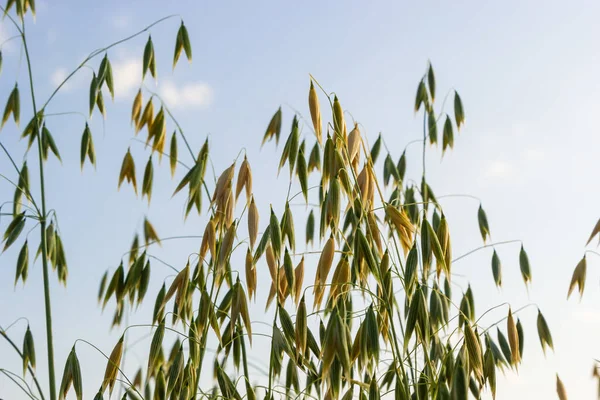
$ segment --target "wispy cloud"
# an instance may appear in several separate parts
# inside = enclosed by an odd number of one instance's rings
[[[111,22],[114,28],[121,30],[125,29],[131,25],[131,19],[129,16],[120,14],[121,15],[116,15],[112,17]]]
[[[522,150],[520,153],[489,161],[482,171],[483,178],[487,179],[506,180],[514,179],[518,177],[529,179],[538,174],[548,159],[547,150],[539,147],[533,147]]]
[[[513,165],[509,162],[500,160],[496,160],[491,162],[490,162],[484,170],[484,174],[486,178],[493,178],[506,179],[510,178],[514,175],[515,169]]]
[[[212,104],[213,98],[213,89],[207,83],[201,82],[189,83],[178,86],[173,81],[165,81],[160,87],[160,92],[163,99],[170,108],[188,109],[195,108],[197,109],[206,108]]]
[[[57,86],[61,84],[67,76],[67,70],[62,67],[58,67],[52,74],[50,78],[50,82],[53,86]],[[63,86],[63,90],[67,90],[71,88],[70,83],[68,83]]]
[[[125,58],[125,59],[112,63],[115,88],[115,97],[118,99],[129,97],[136,88],[139,87],[141,80],[142,65],[140,60],[136,58]]]

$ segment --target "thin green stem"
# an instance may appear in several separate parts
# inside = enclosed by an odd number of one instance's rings
[[[0,372],[2,373],[20,388],[24,393],[28,395],[30,399],[34,400],[37,398],[33,396],[31,389],[24,379],[12,372],[5,369],[0,368]],[[17,380],[17,379],[24,383],[22,384]],[[24,384],[26,387],[23,387],[23,385]]]
[[[44,164],[43,151],[40,130],[40,122],[38,119],[38,114],[35,97],[33,78],[31,63],[25,32],[25,26],[23,22],[22,29],[22,40],[26,58],[33,111],[35,120],[35,124],[38,146],[38,158],[39,164],[40,186],[41,205],[40,226],[42,257],[45,310],[47,346],[50,400],[56,400],[56,385],[54,361],[53,333],[52,326],[52,317],[50,297],[50,290],[48,260],[47,249],[46,226],[46,206],[45,191]]]
[[[147,26],[143,29],[125,38],[115,42],[103,48],[96,50],[89,54],[83,62],[64,79],[52,93],[41,108],[43,110],[66,83],[66,82],[82,68],[83,68],[88,61],[111,48],[128,41],[140,35],[149,30],[154,26],[166,20],[178,16],[174,14],[175,15],[170,15],[160,19]]]
[[[515,240],[510,240],[492,243],[478,247],[452,260],[452,264],[478,251],[482,250],[486,248],[493,247],[499,245],[517,243],[522,243],[522,241],[517,239]]]

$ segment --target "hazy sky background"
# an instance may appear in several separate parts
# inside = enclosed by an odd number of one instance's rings
[[[260,150],[260,140],[273,113],[281,104],[284,112],[283,133],[287,133],[295,109],[308,118],[307,98],[310,72],[328,91],[335,91],[344,107],[364,126],[363,134],[371,145],[380,131],[395,160],[408,142],[421,136],[421,120],[412,113],[416,88],[430,59],[436,71],[439,100],[454,87],[462,94],[467,124],[455,140],[455,149],[442,159],[438,148],[428,151],[427,176],[437,195],[462,193],[478,196],[487,212],[494,241],[522,239],[531,261],[533,281],[528,293],[519,275],[517,243],[497,248],[503,263],[504,287],[500,292],[493,286],[489,249],[454,264],[455,273],[468,275],[477,300],[477,313],[509,300],[515,309],[534,302],[542,309],[551,328],[556,351],[544,357],[537,336],[535,306],[520,313],[526,331],[524,361],[517,375],[510,371],[499,381],[497,399],[555,398],[555,374],[559,372],[571,399],[592,399],[597,386],[590,376],[594,357],[600,358],[599,257],[588,256],[588,284],[584,299],[565,301],[572,270],[583,254],[585,241],[599,215],[600,186],[595,178],[600,140],[597,118],[600,101],[600,55],[598,51],[600,3],[592,1],[419,2],[242,2],[227,5],[204,2],[104,1],[38,1],[37,22],[28,25],[37,96],[42,101],[88,53],[139,30],[160,17],[175,13],[182,14],[192,41],[195,62],[190,66],[182,59],[173,74],[171,67],[174,42],[180,19],[172,19],[151,30],[158,62],[158,87],[148,78],[145,84],[162,95],[179,120],[196,152],[208,134],[215,168],[219,174],[245,146],[253,169],[255,193],[264,223],[271,201],[280,215],[283,207],[275,199],[286,195],[285,173],[277,180],[275,169],[280,153],[271,143]],[[167,161],[156,172],[152,206],[135,197],[129,186],[116,190],[119,167],[128,145],[134,152],[140,180],[147,156],[142,145],[132,140],[133,132],[129,124],[131,102],[141,80],[141,60],[146,34],[110,51],[116,83],[116,102],[107,104],[108,118],[105,124],[96,112],[91,122],[98,163],[96,171],[88,164],[79,172],[79,145],[84,123],[83,116],[54,117],[47,123],[63,155],[63,166],[53,160],[48,163],[48,205],[57,212],[69,263],[69,282],[66,291],[51,274],[55,329],[56,367],[60,374],[73,341],[83,337],[109,353],[123,329],[109,330],[114,304],[110,303],[103,314],[95,301],[99,281],[106,268],[115,268],[147,214],[161,236],[203,233],[204,219],[192,217],[183,228],[183,196],[170,199],[175,183],[168,179]],[[26,286],[12,287],[17,247],[0,256],[0,325],[5,326],[21,316],[28,316],[37,345],[38,372],[46,372],[41,267],[32,266]],[[443,200],[453,236],[454,254],[459,255],[481,245],[476,218],[478,201],[457,198]],[[3,45],[4,66],[0,76],[1,106],[18,78],[22,99],[22,125],[31,118],[25,70],[17,40]],[[48,112],[78,111],[86,114],[91,71],[84,68],[50,105]],[[85,345],[77,344],[87,394],[92,397],[100,383],[106,361]],[[199,240],[165,242],[155,253],[182,269],[189,253],[197,251]],[[171,271],[155,262],[145,307],[130,316],[130,322],[148,323],[156,292]],[[20,162],[23,146],[11,121],[0,133],[0,140]],[[408,176],[421,177],[420,150],[418,144],[408,149]],[[0,367],[21,368],[11,348],[1,344]],[[0,397],[10,400],[21,397],[9,380],[0,377]],[[148,345],[142,343],[128,354],[131,369],[142,359]],[[5,19],[0,22],[0,43],[16,33]],[[22,321],[9,330],[20,345],[27,324]],[[262,312],[268,286],[260,283],[256,312]],[[1,200],[12,198],[13,190],[5,181],[0,183]],[[0,173],[15,176],[7,159],[1,155]],[[131,329],[131,342],[148,333],[147,329]],[[506,306],[485,320],[490,323],[506,315]],[[303,233],[304,220],[297,217],[296,224]],[[307,144],[315,143],[306,128]],[[311,280],[315,270],[307,269],[307,280]],[[31,176],[37,163],[30,157]],[[97,69],[99,58],[89,64]]]

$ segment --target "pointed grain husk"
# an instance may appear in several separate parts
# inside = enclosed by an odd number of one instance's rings
[[[327,280],[327,276],[331,268],[335,251],[335,242],[332,234],[327,241],[320,256],[318,263],[317,268],[315,279],[315,290],[318,285],[324,285]]]
[[[295,230],[294,226],[293,215],[288,201],[286,205],[283,217],[281,222],[282,238],[282,242],[287,238],[290,248],[295,252]]]
[[[390,204],[386,205],[386,214],[389,219],[392,223],[400,239],[403,250],[406,255],[411,248],[413,240],[413,233],[415,229],[404,209],[400,210]],[[433,234],[428,233],[429,237]],[[435,233],[432,235],[435,236]]]
[[[147,373],[148,376],[152,376],[154,370],[157,365],[158,354],[162,351],[162,341],[164,336],[165,328],[165,320],[163,319],[160,323],[155,332],[152,339],[148,358]]]
[[[469,365],[476,374],[480,382],[483,378],[483,362],[481,349],[479,341],[470,324],[466,322],[465,326],[464,333],[465,342],[467,347],[467,351],[469,358]]]
[[[568,399],[565,387],[562,381],[558,375],[557,373],[556,378],[556,388],[559,399],[560,400],[568,400]]]
[[[177,274],[165,296],[163,303],[165,303],[169,301],[173,295],[177,292],[177,299],[181,298],[185,289],[187,288],[187,284],[189,280],[189,263]],[[175,302],[179,304],[178,300]]]
[[[234,174],[235,162],[231,166],[224,170],[217,181],[214,193],[212,199],[212,203],[217,202],[217,203],[223,199],[223,194],[225,193],[227,186],[231,185]]]
[[[270,242],[272,246],[272,250],[274,259],[278,261],[280,255],[282,244],[282,239],[281,228],[278,220],[271,205],[269,226],[270,234]]]
[[[250,244],[250,247],[253,248],[257,238],[258,234],[259,220],[259,216],[258,209],[255,203],[253,195],[249,204],[248,218],[248,228]]]
[[[553,341],[551,333],[547,323],[543,315],[538,308],[537,325],[538,335],[541,343],[544,354],[546,350],[546,346],[550,347],[553,351]]]
[[[303,295],[299,304],[297,313],[296,317],[295,338],[296,348],[299,355],[304,354],[306,348],[307,340],[307,333],[308,329],[307,324],[307,313],[305,300]]]
[[[321,120],[320,107],[317,93],[312,80],[311,80],[309,92],[309,108],[313,125],[317,139],[320,145],[322,142],[322,125]]]
[[[59,397],[57,398],[60,400],[64,400],[69,391],[71,386],[73,382],[73,377],[72,364],[70,361],[71,358],[70,355],[67,358],[64,369],[60,387],[58,393]],[[101,391],[105,391],[102,388]]]
[[[378,251],[380,255],[383,251],[383,245],[381,237],[381,233],[379,229],[379,225],[376,216],[374,212],[369,212],[367,215],[367,220],[369,231]]]
[[[321,169],[321,151],[318,141],[313,147],[309,155],[308,162],[308,173],[312,172],[314,170],[320,171]]]
[[[277,262],[272,248],[270,244],[268,244],[265,252],[267,263],[269,269],[270,275],[272,279],[273,285],[276,285],[277,281]]]
[[[236,225],[234,221],[229,227],[225,233],[224,237],[219,248],[216,268],[217,272],[217,276],[218,280],[222,279],[226,272],[226,266],[229,261],[233,247],[235,238],[236,230]]]
[[[351,163],[360,155],[360,150],[362,142],[360,132],[358,127],[358,123],[355,123],[354,127],[348,136],[348,158]]]
[[[124,180],[127,180],[128,183],[131,183],[134,188],[135,192],[137,196],[137,183],[135,173],[135,166],[133,158],[129,148],[124,157],[121,168],[119,176],[118,187],[119,188]],[[86,157],[83,153],[83,142],[82,144],[82,153],[83,157]],[[82,166],[84,158],[82,159]]]
[[[333,123],[335,134],[335,140],[337,141],[341,138],[345,143],[345,122],[343,110],[337,97],[335,95],[333,106]]]
[[[138,127],[141,116],[142,106],[143,101],[141,88],[139,89],[134,99],[132,106],[131,117],[131,121],[134,125],[136,129],[136,133],[138,132],[137,127]]]
[[[152,155],[150,155],[144,173],[142,185],[142,199],[146,195],[148,199],[148,203],[150,203],[152,194],[153,176],[154,171],[153,166],[152,159]]]
[[[101,387],[101,391],[104,392],[108,386],[109,388],[109,394],[112,394],[113,390],[119,370],[120,365],[123,352],[124,340],[124,334],[113,349],[109,357],[106,368],[103,380]]]
[[[295,299],[295,303],[297,306],[302,292],[302,288],[304,276],[304,257],[303,255],[300,261],[296,267],[294,272],[295,276],[294,280],[295,284],[295,288],[294,290],[295,296],[294,301]]]
[[[141,116],[140,116],[136,125],[136,134],[142,129],[146,126],[149,131],[154,121],[154,108],[152,98],[150,98],[143,110]]]
[[[23,363],[23,376],[25,376],[26,371],[29,364],[35,371],[36,365],[36,358],[34,342],[32,334],[28,324],[26,332],[24,336],[23,345],[22,359]]]
[[[495,283],[497,287],[501,287],[502,285],[502,269],[501,262],[498,255],[497,254],[496,250],[494,250],[492,258],[492,270]]]
[[[155,229],[148,219],[146,217],[144,220],[144,237],[146,245],[153,243],[157,243],[160,247],[161,243],[161,242],[159,237]]]
[[[338,298],[342,298],[347,293],[350,282],[350,265],[346,257],[342,257],[338,263],[333,275],[327,303],[333,305],[334,307],[338,299]]]
[[[361,171],[358,175],[357,180],[357,184],[359,192],[361,198],[366,200],[368,198],[370,181],[368,174],[367,166],[366,163]]]
[[[281,130],[282,120],[282,111],[280,106],[270,121],[262,141],[261,146],[267,141],[271,139],[274,135],[276,140],[277,144],[278,142]]]
[[[247,200],[251,199],[250,198],[250,194],[252,189],[252,184],[251,171],[249,163],[246,156],[245,156],[238,173],[238,179],[236,185],[236,194],[235,198],[237,200],[241,191],[245,186],[246,190]]]
[[[451,243],[448,224],[444,214],[442,212],[442,216],[436,233],[441,247],[444,258],[445,267],[448,274],[451,274],[451,268],[452,254]]]
[[[73,385],[76,395],[77,400],[82,400],[83,396],[83,388],[80,364],[77,356],[75,351],[75,347],[73,347],[67,361],[70,365],[71,372]]]
[[[241,284],[238,278],[238,280],[235,286],[234,293],[232,301],[232,312],[231,323],[233,327],[235,324],[234,311],[240,315],[241,315],[248,337],[251,346],[252,343],[252,330],[246,297],[242,284]]]
[[[462,101],[457,91],[455,89],[454,104],[455,122],[459,131],[464,122],[465,118],[464,113],[464,107],[463,109]]]
[[[531,270],[529,261],[528,256],[522,244],[521,247],[519,255],[519,263],[522,276],[523,280],[524,281],[526,285],[530,282],[532,278],[531,275]]]
[[[205,228],[201,243],[199,255],[202,262],[209,250],[213,260],[216,256],[216,229],[215,224],[213,219],[210,219]]]
[[[586,256],[585,256],[580,260],[575,269],[573,273],[568,292],[567,299],[569,298],[576,285],[578,286],[578,290],[580,294],[580,297],[582,297],[584,292],[586,276],[587,267]]]
[[[509,312],[507,320],[507,330],[511,353],[511,364],[516,366],[520,361],[519,340],[517,328],[513,316],[512,311],[509,307]]]
[[[257,277],[256,268],[253,262],[253,258],[250,249],[248,249],[246,254],[245,267],[246,282],[248,290],[248,298],[251,299],[256,292],[257,282]]]
[[[586,243],[586,247],[591,242],[594,237],[600,233],[600,218],[595,225],[589,238],[587,242]]]
[[[289,296],[290,292],[283,265],[282,267],[279,268],[279,283],[278,290],[279,288],[278,297],[280,304],[284,304],[287,297]]]
[[[484,243],[485,243],[487,238],[489,238],[490,233],[489,230],[489,226],[487,216],[481,204],[480,205],[478,209],[478,223],[480,232]]]

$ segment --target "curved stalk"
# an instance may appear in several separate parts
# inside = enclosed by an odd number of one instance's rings
[[[28,369],[33,379],[35,385],[40,395],[41,399],[41,400],[45,400],[45,398],[42,390],[38,380],[33,369],[32,369],[30,365],[27,365]],[[5,330],[0,330],[0,336],[1,336],[11,345],[21,358],[23,358],[23,354],[18,347],[8,336],[5,332]]]

